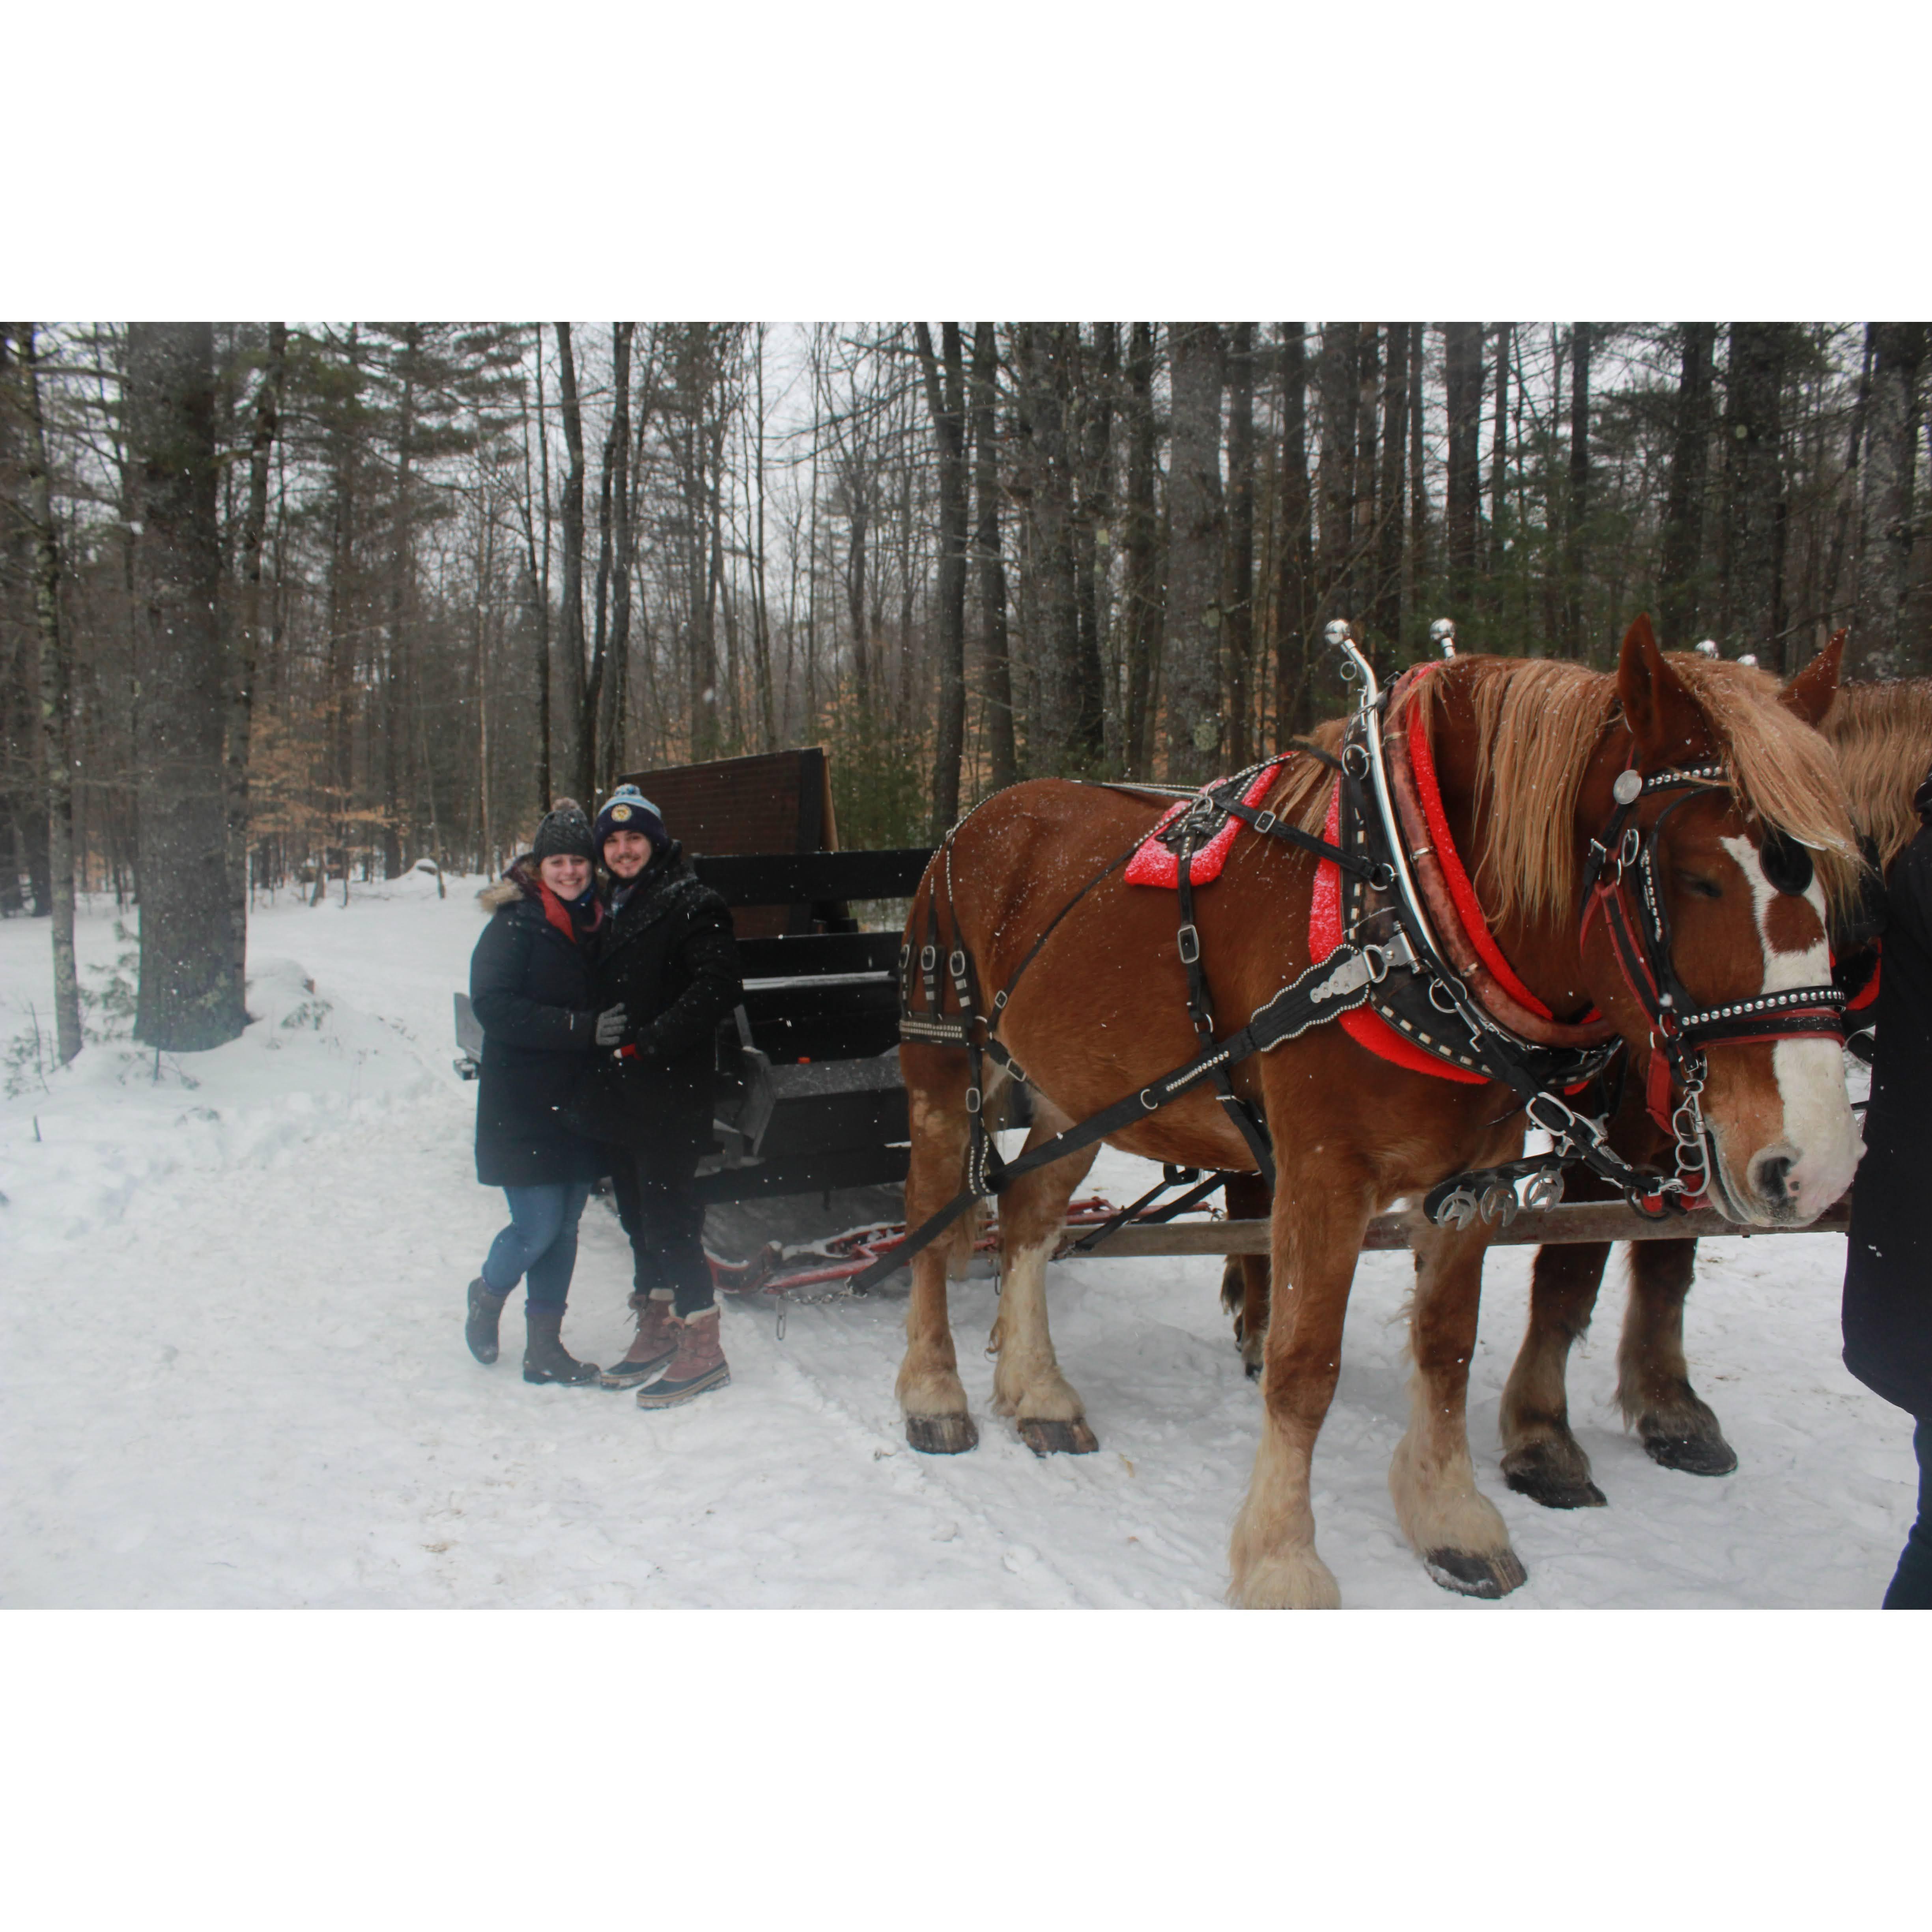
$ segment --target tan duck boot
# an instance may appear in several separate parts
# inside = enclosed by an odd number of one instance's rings
[[[632,1388],[646,1380],[670,1360],[676,1353],[680,1336],[674,1324],[673,1292],[668,1289],[656,1289],[646,1294],[633,1293],[628,1304],[637,1315],[637,1332],[623,1359],[602,1371],[601,1384],[607,1388]]]
[[[641,1408],[656,1409],[676,1406],[729,1384],[730,1376],[721,1346],[719,1311],[715,1304],[682,1320],[674,1315],[670,1318],[679,1345],[661,1378],[639,1390],[636,1400]]]

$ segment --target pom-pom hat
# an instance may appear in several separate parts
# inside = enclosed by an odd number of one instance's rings
[[[594,835],[598,854],[613,833],[622,831],[638,832],[651,842],[654,855],[663,850],[669,843],[669,835],[658,808],[633,784],[622,784],[604,800],[597,817]]]
[[[540,824],[532,844],[532,856],[538,863],[553,856],[574,856],[595,862],[598,848],[593,844],[590,822],[581,806],[573,799],[559,798]]]

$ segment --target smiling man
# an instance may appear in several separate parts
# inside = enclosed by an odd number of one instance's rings
[[[637,1334],[625,1358],[603,1374],[607,1388],[638,1388],[640,1408],[671,1407],[729,1384],[712,1281],[703,1249],[704,1209],[693,1192],[697,1162],[710,1149],[715,1030],[741,998],[740,968],[729,910],[719,896],[698,880],[656,806],[632,785],[622,785],[604,801],[595,825],[598,853],[608,872],[606,921],[592,968],[596,1006],[622,1006],[626,1022],[621,1040],[600,1056],[592,1119],[610,1150],[610,1172],[620,1214],[632,1248]]]

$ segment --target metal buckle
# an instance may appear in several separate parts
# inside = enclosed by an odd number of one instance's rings
[[[1198,930],[1192,922],[1182,925],[1178,930],[1178,939],[1180,956],[1183,964],[1192,964],[1197,962],[1201,956]]]

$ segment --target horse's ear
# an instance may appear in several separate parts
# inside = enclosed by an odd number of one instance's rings
[[[1629,627],[1622,647],[1618,682],[1623,712],[1634,737],[1640,763],[1647,764],[1680,757],[1708,736],[1702,717],[1689,691],[1658,649],[1648,615],[1640,615]]]
[[[1838,692],[1841,659],[1848,631],[1840,628],[1811,662],[1792,676],[1780,688],[1780,703],[1809,726],[1820,727],[1829,712]]]

